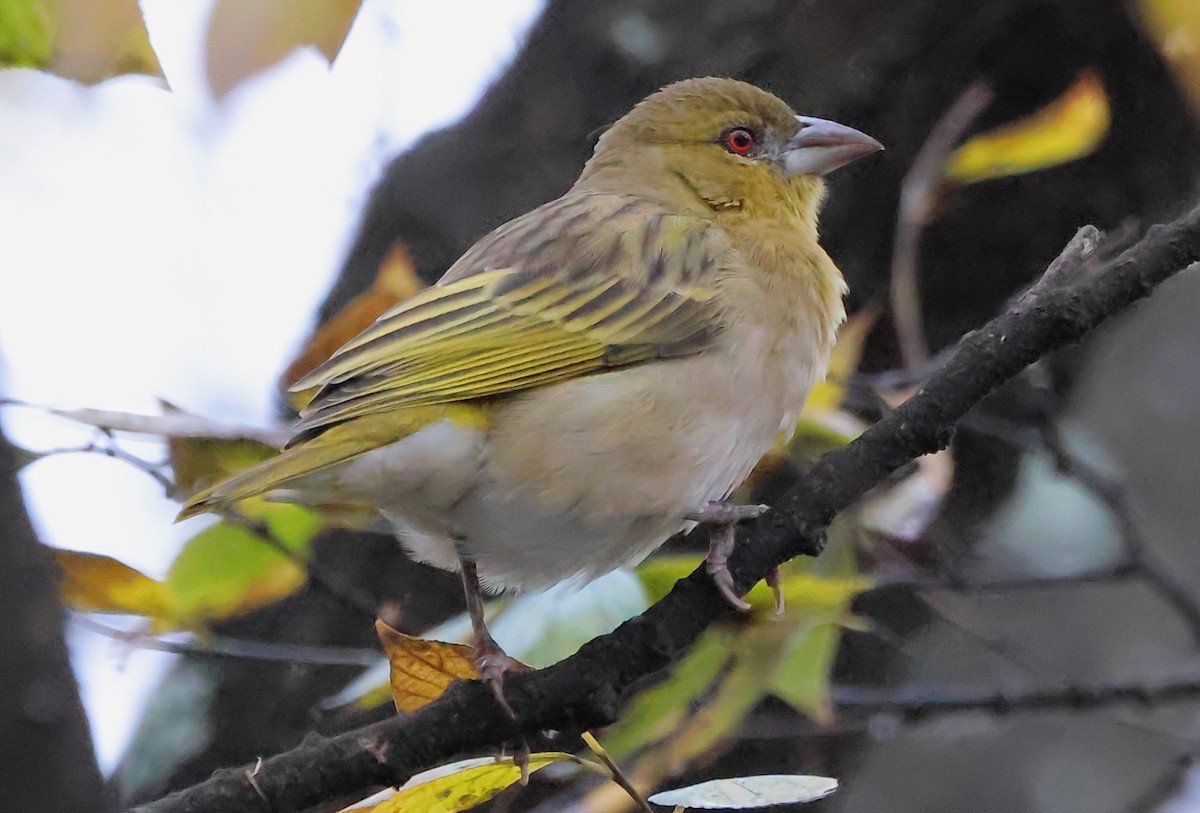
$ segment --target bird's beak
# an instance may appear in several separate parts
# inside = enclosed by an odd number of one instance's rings
[[[814,117],[796,116],[801,128],[789,139],[781,156],[784,173],[788,176],[799,174],[824,175],[846,165],[863,156],[883,150],[883,145],[875,139],[855,129],[839,123]]]

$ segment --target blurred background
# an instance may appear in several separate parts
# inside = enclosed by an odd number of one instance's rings
[[[1109,233],[1108,254],[1196,203],[1200,168],[1200,5],[1193,0],[993,0],[974,9],[946,0],[777,0],[640,2],[332,0],[298,11],[280,0],[6,0],[0,18],[0,245],[0,422],[20,488],[0,492],[0,606],[11,621],[0,642],[0,802],[57,786],[50,809],[96,809],[99,783],[111,807],[150,800],[226,768],[393,712],[371,620],[377,614],[408,633],[462,635],[458,578],[415,565],[359,517],[267,515],[268,534],[207,517],[172,526],[178,497],[221,472],[266,454],[290,408],[281,386],[380,311],[438,275],[488,229],[566,191],[603,127],[656,87],[691,75],[734,75],[772,90],[801,113],[839,120],[880,138],[888,152],[832,175],[821,240],[849,279],[852,319],[832,380],[810,407],[789,448],[762,468],[749,489],[768,503],[819,452],[846,442],[936,369],[941,353],[1033,281],[1084,223]],[[838,777],[841,791],[808,807],[820,811],[1200,811],[1200,658],[1200,276],[1184,273],[1082,345],[1038,364],[969,415],[949,452],[920,462],[838,521],[826,556],[792,566],[789,615],[780,623],[758,614],[704,636],[694,655],[635,697],[603,742],[647,791],[720,776],[801,772]],[[507,602],[495,630],[503,643],[534,665],[551,662],[642,609],[696,562],[684,541],[662,558],[585,590]],[[489,803],[491,810],[624,810],[628,799],[584,778],[541,775]],[[75,710],[55,640],[65,604],[65,639],[89,728]],[[40,756],[17,723],[56,732]],[[32,539],[58,549],[55,573]]]

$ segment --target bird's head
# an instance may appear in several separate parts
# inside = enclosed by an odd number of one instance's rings
[[[821,119],[796,115],[781,99],[745,82],[721,78],[697,78],[674,83],[646,98],[603,133],[578,185],[651,196],[665,204],[710,211],[716,218],[786,214],[815,224],[816,211],[824,194],[822,176],[860,157],[884,149],[878,141],[850,127]]]

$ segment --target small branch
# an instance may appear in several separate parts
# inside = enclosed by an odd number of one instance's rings
[[[909,369],[922,364],[929,359],[929,350],[924,337],[919,285],[919,248],[921,233],[931,217],[936,199],[936,191],[948,158],[961,137],[990,103],[994,94],[984,82],[978,81],[968,87],[935,124],[904,179],[901,188],[891,267],[891,306],[904,368]]]
[[[158,637],[126,632],[109,626],[84,615],[75,615],[73,621],[77,626],[136,648],[210,659],[229,658],[323,665],[372,666],[383,657],[376,649],[324,646],[312,646],[232,639],[219,636],[211,636],[202,641],[172,641]]]
[[[898,715],[911,722],[939,714],[973,711],[984,711],[1000,714],[1051,709],[1089,710],[1130,703],[1146,706],[1190,700],[1200,696],[1200,675],[1186,675],[1177,679],[1153,685],[1123,685],[1054,687],[1015,692],[949,693],[914,692],[844,686],[833,689],[834,704],[840,709],[872,713],[890,713]]]
[[[175,489],[175,484],[169,477],[162,473],[163,463],[153,463],[121,449],[115,438],[109,433],[103,430],[97,430],[100,439],[78,446],[60,447],[40,451],[22,450],[37,459],[70,454],[97,454],[124,462],[155,480],[164,490],[167,496],[173,496]]]
[[[517,716],[514,721],[497,705],[489,688],[477,682],[459,683],[417,714],[397,717],[332,738],[311,737],[294,750],[265,760],[256,774],[258,789],[275,810],[295,810],[376,787],[401,783],[414,773],[467,752],[489,748],[547,729],[576,733],[612,723],[626,695],[653,675],[671,666],[712,622],[735,615],[701,566],[654,606],[611,633],[585,644],[574,656],[545,669],[508,678],[505,694]],[[847,446],[824,457],[760,519],[739,529],[739,544],[728,564],[739,594],[745,592],[773,568],[796,556],[820,553],[823,531],[831,520],[889,474],[919,456],[947,447],[957,422],[984,397],[1046,353],[1076,341],[1109,316],[1149,294],[1160,283],[1200,259],[1200,212],[1199,208],[1170,225],[1155,227],[1136,245],[1106,264],[1081,285],[1035,290],[1002,315],[965,337],[943,367],[914,395]],[[255,789],[246,784],[244,768],[224,770],[202,783],[139,809],[156,813],[261,811],[264,804]]]
[[[1134,563],[1126,562],[1109,567],[1084,572],[1069,576],[1019,576],[981,580],[949,578],[941,576],[900,578],[877,583],[873,589],[880,589],[896,587],[911,587],[918,590],[941,590],[959,593],[986,594],[1026,592],[1075,586],[1081,586],[1118,581],[1141,574],[1139,568]]]

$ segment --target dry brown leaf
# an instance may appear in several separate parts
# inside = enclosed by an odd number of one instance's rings
[[[408,299],[425,287],[421,279],[417,276],[411,259],[403,244],[395,243],[382,264],[371,288],[348,303],[332,318],[316,330],[306,343],[300,354],[283,373],[282,380],[284,387],[289,386],[325,361],[340,347],[367,327],[381,315],[397,304]],[[297,409],[302,406],[311,398],[312,392],[293,393],[292,402]]]
[[[61,0],[61,11],[54,58],[49,68],[56,74],[92,84],[114,76],[129,73],[141,73],[162,77],[162,71],[154,51],[151,47],[137,0]]]
[[[313,45],[332,62],[340,49],[360,5],[360,0],[325,0],[321,2],[296,3],[291,0],[219,0],[211,15],[207,39],[207,75],[215,96],[221,97],[244,79],[278,62],[300,46]]]
[[[393,699],[398,710],[404,712],[414,712],[441,696],[454,680],[466,680],[478,678],[479,674],[475,665],[472,648],[465,645],[426,640],[399,632],[378,619],[375,625],[382,646],[390,662],[390,680]]]

